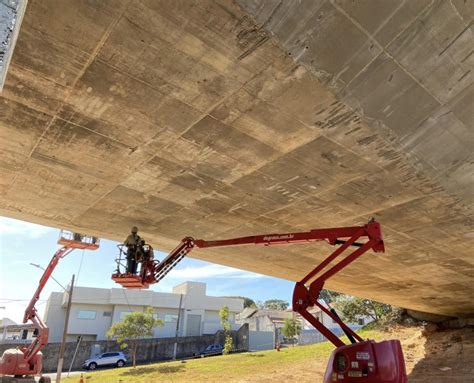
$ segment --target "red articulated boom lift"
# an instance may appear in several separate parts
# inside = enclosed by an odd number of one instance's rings
[[[49,329],[39,316],[35,306],[40,297],[41,293],[57,265],[60,260],[76,249],[80,249],[95,250],[99,248],[99,240],[98,238],[65,231],[61,231],[58,243],[62,245],[60,249],[56,251],[48,265],[45,269],[38,286],[31,300],[24,313],[23,323],[32,322],[37,332],[37,334],[32,343],[28,346],[16,349],[7,349],[3,354],[0,360],[0,381],[5,382],[26,383],[35,382],[34,375],[39,375],[42,371],[42,356],[41,349],[47,344],[49,333]],[[50,382],[50,377],[42,377],[40,381],[46,383]]]
[[[158,282],[194,248],[211,248],[254,244],[267,246],[325,241],[332,245],[339,246],[336,250],[304,277],[296,283],[293,294],[293,310],[301,315],[337,347],[331,355],[324,379],[324,383],[336,382],[343,383],[355,382],[362,383],[407,383],[407,378],[403,354],[400,342],[396,340],[377,342],[363,339],[340,320],[335,310],[329,310],[317,300],[326,281],[368,251],[384,252],[384,246],[380,223],[372,220],[362,226],[311,230],[306,232],[261,235],[222,240],[210,241],[185,237],[178,246],[160,262],[151,259],[144,262],[140,275],[116,273],[112,275],[112,279],[126,288],[134,289],[147,288],[151,285]],[[347,345],[307,310],[315,305],[339,324],[351,343]],[[348,248],[355,248],[352,252],[332,265]]]

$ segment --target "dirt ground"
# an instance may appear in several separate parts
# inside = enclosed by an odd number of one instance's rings
[[[415,383],[427,382],[434,383],[474,383],[474,327],[455,330],[450,330],[436,331],[433,326],[428,326],[424,331],[420,330],[415,331],[410,337],[410,331],[408,331],[402,342],[407,363],[407,371],[409,375],[409,383]]]

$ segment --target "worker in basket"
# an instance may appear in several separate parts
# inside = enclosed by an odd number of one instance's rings
[[[126,272],[129,273],[136,274],[137,270],[137,263],[142,257],[142,240],[138,233],[138,229],[135,225],[131,229],[131,235],[130,233],[124,242],[124,244],[127,248],[127,252],[126,256],[127,262],[127,268]]]
[[[145,241],[142,237],[139,242],[139,250],[138,255],[137,262],[141,263],[141,268],[140,275],[143,276],[147,268],[147,264],[154,259],[154,254],[153,249],[148,243],[147,245]]]

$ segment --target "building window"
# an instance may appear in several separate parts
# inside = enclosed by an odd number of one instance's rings
[[[164,319],[166,323],[167,322],[177,322],[178,320],[178,315],[174,314],[166,314]]]
[[[112,316],[112,312],[110,311],[104,311],[103,314],[104,317],[110,317]]]
[[[77,318],[80,319],[88,319],[92,320],[96,318],[96,311],[88,310],[79,310],[78,313]]]
[[[358,324],[362,326],[366,323],[365,322],[364,318],[360,318],[359,320],[358,318]]]

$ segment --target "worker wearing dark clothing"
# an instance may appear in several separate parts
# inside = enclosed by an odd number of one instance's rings
[[[73,233],[73,240],[79,242],[81,242],[83,238],[83,236],[79,233]]]
[[[136,274],[137,270],[137,262],[140,257],[140,245],[141,239],[138,233],[138,228],[134,225],[131,230],[131,234],[129,235],[124,242],[127,248],[127,256],[126,254],[127,262],[127,273],[131,273]]]

